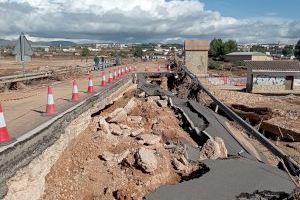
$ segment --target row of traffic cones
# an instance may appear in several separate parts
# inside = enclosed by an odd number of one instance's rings
[[[114,70],[114,72],[109,71],[109,77],[107,81],[106,77],[105,72],[102,72],[102,79],[101,86],[105,87],[108,83],[112,83],[115,80],[119,79],[124,75],[132,71],[131,65],[130,67],[125,67],[125,69],[120,67]],[[10,143],[12,140],[7,129],[5,121],[2,106],[0,102],[0,145]],[[47,102],[46,109],[46,115],[52,115],[56,113],[56,109],[54,101],[53,92],[52,86],[48,86]],[[75,102],[80,100],[80,97],[76,80],[74,80],[73,83],[72,91],[72,95],[71,99]],[[88,93],[93,93],[94,91],[92,76],[89,76],[88,85],[88,90],[87,88]],[[134,71],[136,71],[136,67],[134,67]]]

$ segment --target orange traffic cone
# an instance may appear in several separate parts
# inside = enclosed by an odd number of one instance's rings
[[[113,77],[111,71],[109,71],[109,74],[108,83],[112,83],[113,81]]]
[[[94,88],[92,78],[90,74],[88,84],[88,93],[93,93],[94,92]]]
[[[78,101],[80,98],[78,90],[78,87],[75,79],[73,82],[72,97],[72,101]]]
[[[55,114],[56,112],[56,108],[54,102],[52,87],[53,86],[48,86],[47,104],[46,107],[46,114],[51,115],[51,114]]]
[[[1,102],[0,104],[0,144],[5,142],[9,142],[10,141],[10,137],[7,129],[5,121],[2,107]]]
[[[101,86],[104,87],[107,85],[106,76],[104,70],[102,73],[102,79]]]

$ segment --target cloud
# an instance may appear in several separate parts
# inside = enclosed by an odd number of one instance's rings
[[[299,20],[282,19],[275,16],[271,16],[262,18],[240,19],[222,16],[219,12],[207,10],[204,4],[197,0],[105,0],[83,0],[79,1],[69,0],[0,0],[0,37],[8,38],[17,35],[21,32],[25,32],[29,34],[33,40],[39,40],[42,38],[58,38],[67,39],[75,41],[84,41],[88,40],[103,41],[142,42],[162,41],[166,42],[181,41],[187,38],[197,38],[210,39],[214,37],[221,37],[225,39],[235,39],[242,42],[267,41],[295,42],[299,36],[300,24]]]

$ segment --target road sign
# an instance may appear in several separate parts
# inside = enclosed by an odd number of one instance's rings
[[[31,57],[33,54],[33,52],[31,46],[25,36],[24,33],[21,33],[17,42],[14,51],[15,56],[16,54],[16,60],[22,62],[26,62],[31,61]]]
[[[31,57],[33,54],[33,52],[31,46],[25,36],[24,33],[21,33],[17,42],[15,48],[13,52],[15,55],[17,61],[22,62],[23,67],[23,71],[25,71],[25,62],[29,62],[31,61]]]

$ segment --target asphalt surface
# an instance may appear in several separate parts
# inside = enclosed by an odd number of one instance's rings
[[[209,169],[209,171],[198,178],[174,185],[163,185],[155,191],[147,196],[146,197],[147,200],[158,200],[156,199],[165,200],[200,200],[233,200],[242,193],[252,193],[256,190],[263,191],[284,192],[289,193],[294,189],[294,185],[285,172],[263,163],[243,158],[238,159],[214,160],[208,160],[203,162]]]

